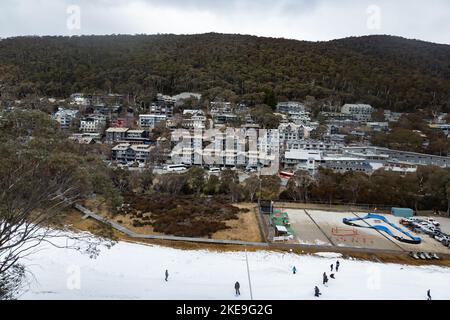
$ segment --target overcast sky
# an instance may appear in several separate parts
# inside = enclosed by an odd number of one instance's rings
[[[211,32],[236,33],[317,41],[371,34],[389,34],[430,41],[450,44],[450,0],[259,0],[0,0],[0,37],[7,37],[25,35],[68,35],[91,34],[132,34],[143,33],[147,34],[164,33],[189,34]]]

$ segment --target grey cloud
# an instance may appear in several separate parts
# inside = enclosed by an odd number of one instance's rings
[[[200,33],[209,31],[240,33],[310,40],[326,40],[355,35],[361,35],[377,33],[390,34],[450,44],[450,2],[446,0],[435,0],[426,2],[421,0],[339,0],[204,0],[1,0],[0,5],[0,37],[35,34],[40,35],[51,34],[64,35],[77,34],[146,33]],[[73,4],[81,7],[81,31],[69,30],[66,26],[68,15],[66,11],[68,6]],[[381,11],[380,28],[368,28],[367,23],[369,18],[367,7],[377,5]]]

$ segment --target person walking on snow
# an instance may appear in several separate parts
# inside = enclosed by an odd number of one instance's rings
[[[168,270],[167,269],[165,272],[165,280],[167,283],[169,275]]]
[[[320,297],[321,293],[318,287],[316,285],[314,291],[315,289],[315,297],[318,297],[316,298]]]
[[[338,260],[336,263],[336,272],[338,272],[339,271],[340,263]]]
[[[325,272],[323,275],[323,285],[325,285],[325,287],[328,282],[328,278]]]
[[[294,266],[292,270],[294,275],[297,273],[297,270],[295,266]]]
[[[239,282],[236,282],[235,285],[236,296],[240,296],[240,286]]]
[[[432,299],[431,294],[431,290],[429,290],[428,289],[427,294],[428,301],[431,301]]]
[[[331,274],[330,277],[331,279],[335,279],[335,274]]]
[[[330,272],[333,272],[334,266],[332,263],[330,267]]]

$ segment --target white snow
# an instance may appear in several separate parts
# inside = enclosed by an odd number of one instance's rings
[[[120,242],[110,249],[103,249],[98,259],[92,259],[76,251],[48,246],[24,262],[35,277],[30,277],[30,289],[22,295],[21,299],[143,299],[191,300],[250,299],[245,252],[232,252],[188,251],[156,246]],[[313,288],[317,285],[323,293],[320,299],[368,300],[389,299],[426,299],[426,293],[429,288],[434,299],[450,299],[450,269],[434,266],[418,267],[340,259],[340,269],[336,276],[336,280],[331,279],[327,288],[322,285],[322,273],[330,271],[330,266],[339,255],[327,253],[322,257],[289,253],[257,252],[248,252],[248,257],[253,295],[254,299],[276,300],[285,299],[313,299]],[[242,296],[238,298],[234,296],[234,284],[236,280],[240,282]],[[164,282],[164,273],[167,268],[169,272],[169,282]],[[293,275],[291,269],[295,265],[299,273]]]
[[[321,253],[316,253],[315,255],[320,257],[334,259],[343,257],[342,256],[342,254],[338,253],[328,252],[319,252]]]

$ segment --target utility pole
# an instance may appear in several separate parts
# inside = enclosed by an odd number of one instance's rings
[[[262,188],[261,173],[262,169],[260,164],[258,164],[258,171],[259,187],[259,192],[258,199],[259,211],[261,208],[261,198]]]
[[[251,283],[250,273],[248,260],[247,249],[245,249],[246,261],[247,268],[248,278],[250,293],[250,299],[253,300],[252,286]]]

